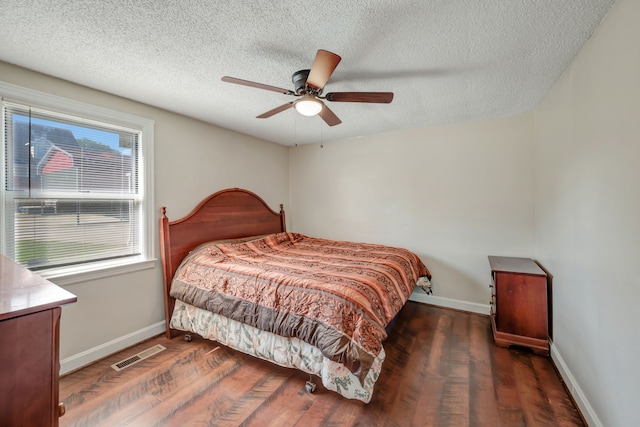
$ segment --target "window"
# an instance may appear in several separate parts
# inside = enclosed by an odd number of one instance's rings
[[[3,147],[2,154],[2,253],[24,266],[47,276],[62,276],[134,264],[152,259],[153,246],[150,220],[152,216],[151,164],[153,129],[152,121],[1,83],[2,100]]]

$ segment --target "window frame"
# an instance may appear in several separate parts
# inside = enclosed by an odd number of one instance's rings
[[[141,132],[139,144],[139,183],[142,196],[141,255],[130,258],[86,263],[62,267],[39,270],[38,274],[61,285],[68,285],[142,270],[156,267],[155,244],[155,228],[153,176],[154,157],[153,157],[155,121],[150,119],[58,96],[0,81],[0,99],[4,101],[20,103],[58,113],[70,115],[133,129]],[[5,151],[4,146],[0,152],[0,161],[2,172],[0,176],[0,202],[4,205],[6,198]],[[0,213],[0,229],[5,230],[12,217],[3,209]],[[0,238],[0,253],[5,254],[6,250],[4,240]],[[4,139],[4,117],[2,123],[2,134]]]

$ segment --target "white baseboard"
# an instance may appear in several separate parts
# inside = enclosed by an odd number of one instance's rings
[[[602,423],[599,419],[580,387],[575,378],[567,366],[557,348],[553,343],[551,343],[550,350],[550,355],[569,391],[569,392],[575,401],[588,425],[592,427],[603,427]]]
[[[161,334],[165,331],[165,320],[162,321],[113,340],[64,359],[60,363],[60,376],[78,369],[145,340]]]
[[[410,297],[409,300],[449,308],[475,313],[489,315],[490,313],[490,306],[487,304],[481,304],[470,302],[445,298],[427,294],[420,289],[416,289]]]

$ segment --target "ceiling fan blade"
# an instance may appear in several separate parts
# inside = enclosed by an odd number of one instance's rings
[[[277,87],[245,80],[227,76],[222,77],[222,81],[261,89],[268,90],[284,94],[294,95],[295,94],[292,90]]]
[[[268,111],[256,117],[259,118],[268,118],[276,114],[286,110],[294,106],[295,101],[294,101],[287,103]]]
[[[340,56],[325,50],[318,50],[306,81],[307,85],[315,89],[322,89],[325,85],[341,60]]]
[[[334,126],[339,124],[343,122],[337,117],[333,111],[329,109],[326,105],[323,105],[323,107],[319,115],[329,126]]]
[[[373,103],[389,103],[393,100],[394,94],[391,92],[335,92],[326,94],[325,99],[334,102],[350,102]]]

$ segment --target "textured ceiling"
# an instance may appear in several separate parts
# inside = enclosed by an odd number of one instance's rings
[[[206,121],[219,126],[286,145],[310,143],[531,111],[538,105],[612,5],[615,0],[411,0],[239,1],[81,0],[0,1],[0,60]],[[292,73],[310,67],[318,48],[338,53],[342,59],[324,91],[391,91],[396,94],[392,104],[327,103],[343,123],[330,128],[318,117],[302,117],[293,108],[267,119],[256,119],[257,115],[294,99],[285,95],[220,81],[226,75],[293,90]]]

